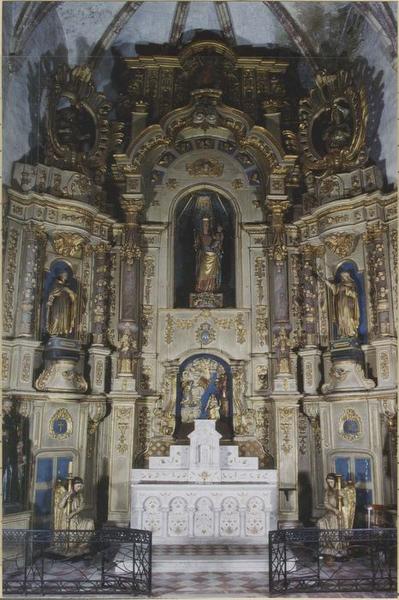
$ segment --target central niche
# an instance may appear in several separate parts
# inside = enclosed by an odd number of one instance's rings
[[[235,307],[235,219],[234,210],[229,201],[217,192],[204,189],[187,195],[180,200],[175,211],[174,252],[174,308],[228,308]]]

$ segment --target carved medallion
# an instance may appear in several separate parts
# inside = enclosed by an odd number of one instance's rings
[[[53,439],[60,440],[64,440],[68,438],[72,435],[73,431],[73,423],[72,418],[70,414],[66,409],[63,408],[56,411],[51,418],[49,424],[49,437]]]
[[[353,409],[349,408],[341,415],[339,419],[339,423],[338,432],[341,437],[349,441],[353,441],[358,439],[362,437],[363,433],[363,427],[361,418]]]
[[[202,323],[196,332],[196,337],[198,344],[203,345],[207,345],[211,343],[215,340],[216,336],[215,331],[209,323]]]

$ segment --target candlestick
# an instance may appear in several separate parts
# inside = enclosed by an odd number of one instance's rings
[[[69,461],[68,468],[68,476],[72,475],[73,471],[73,462],[71,461]]]
[[[369,529],[371,526],[371,511],[373,510],[372,506],[368,506],[366,507],[368,512],[367,521],[367,525]]]

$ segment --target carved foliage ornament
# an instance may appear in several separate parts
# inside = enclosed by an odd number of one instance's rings
[[[93,80],[91,70],[86,66],[78,66],[71,68],[64,64],[60,66],[54,75],[49,87],[49,106],[47,126],[46,155],[46,160],[48,164],[76,170],[87,175],[92,168],[105,173],[107,153],[121,143],[122,139],[120,123],[110,123],[107,118],[111,105],[107,100],[104,94],[97,92]]]
[[[87,241],[80,235],[69,232],[64,232],[55,234],[53,239],[52,244],[56,253],[63,256],[76,257],[81,257],[82,251]]]
[[[220,161],[215,159],[209,159],[201,158],[196,160],[192,163],[186,165],[186,169],[188,173],[192,176],[202,175],[220,177],[223,173],[224,168],[224,164]]]
[[[365,141],[368,116],[368,111],[365,86],[356,79],[356,83],[351,72],[342,70],[334,74],[328,74],[323,71],[316,75],[316,87],[312,89],[308,97],[301,101],[299,115],[300,120],[299,137],[303,153],[305,170],[324,172],[330,174],[349,171],[365,164],[367,160]]]
[[[341,258],[349,257],[354,251],[356,247],[358,240],[358,236],[352,234],[339,233],[333,234],[327,237],[324,241],[329,250]]]

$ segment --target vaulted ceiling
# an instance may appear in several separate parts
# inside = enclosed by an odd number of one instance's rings
[[[341,31],[342,40],[360,17],[365,20],[380,34],[382,42],[392,55],[396,55],[396,23],[395,18],[396,4],[387,2],[326,2],[320,3],[294,2],[261,1],[253,2],[156,2],[152,1],[130,2],[5,2],[4,7],[12,12],[12,31],[9,47],[4,54],[22,54],[44,18],[58,19],[62,25],[70,64],[87,61],[88,57],[98,61],[113,45],[134,56],[136,44],[141,42],[173,45],[188,42],[196,30],[216,31],[233,45],[274,45],[285,46],[311,58],[319,53],[323,35],[328,37],[331,21],[339,13],[345,13],[346,29]]]

